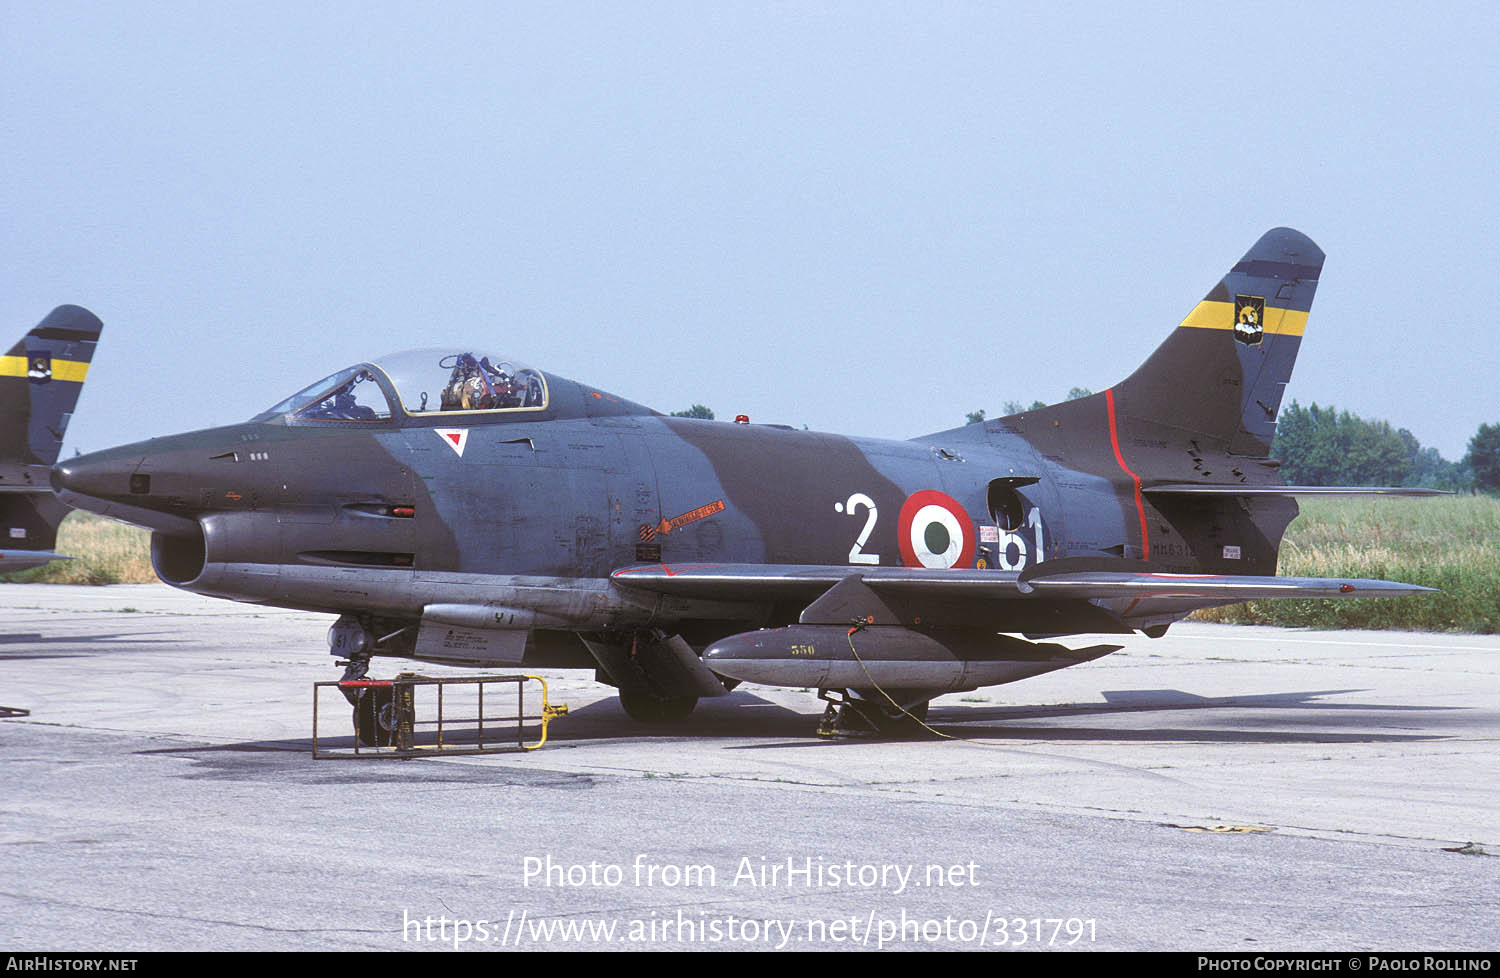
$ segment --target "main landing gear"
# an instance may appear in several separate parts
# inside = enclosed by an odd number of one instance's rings
[[[669,635],[658,629],[621,633],[594,633],[580,637],[596,661],[598,678],[618,688],[621,707],[632,720],[649,725],[668,725],[682,722],[691,714],[700,698],[725,695],[729,688],[704,665],[696,651],[680,635]]]
[[[910,702],[899,691],[891,696],[876,690],[825,690],[819,690],[819,697],[828,704],[819,724],[818,735],[822,737],[897,738],[917,736],[924,733],[929,704],[928,699],[917,699]]]
[[[697,696],[682,696],[660,697],[651,692],[634,690],[628,691],[622,688],[619,692],[620,705],[631,719],[644,724],[655,725],[678,723],[686,719],[693,711],[698,701]]]

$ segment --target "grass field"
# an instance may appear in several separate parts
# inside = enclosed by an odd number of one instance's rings
[[[1196,613],[1195,620],[1245,624],[1270,624],[1324,628],[1364,628],[1491,633],[1500,632],[1500,499],[1483,496],[1457,496],[1432,499],[1304,499],[1301,514],[1292,524],[1283,545],[1279,574],[1286,576],[1343,577],[1390,579],[1440,588],[1444,593],[1399,599],[1301,600],[1259,601]],[[145,531],[83,512],[73,512],[61,524],[57,549],[76,558],[1,578],[7,580],[79,584],[138,583],[155,581],[149,559],[149,537]]]
[[[75,509],[60,523],[56,551],[75,558],[0,577],[0,581],[101,585],[120,583],[149,583],[157,580],[150,563],[149,531]]]

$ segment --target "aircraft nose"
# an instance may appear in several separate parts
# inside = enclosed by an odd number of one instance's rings
[[[58,500],[68,506],[158,530],[182,534],[197,533],[199,513],[189,504],[189,487],[194,485],[192,473],[183,471],[181,452],[175,453],[156,443],[143,442],[68,459],[53,466],[50,479]]]
[[[66,460],[51,469],[50,480],[53,488],[58,494],[105,500],[126,498],[131,495],[149,492],[149,483],[139,484],[150,477],[134,475],[141,461],[139,457],[128,459],[96,455],[85,455]]]

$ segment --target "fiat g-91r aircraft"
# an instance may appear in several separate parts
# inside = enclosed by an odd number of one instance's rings
[[[1131,376],[1102,394],[902,442],[786,429],[668,417],[622,397],[523,363],[488,343],[416,351],[357,364],[315,383],[245,423],[143,442],[66,461],[52,479],[64,502],[151,528],[154,566],[163,580],[198,594],[338,614],[329,643],[357,678],[375,655],[478,666],[589,667],[618,690],[627,713],[646,722],[683,718],[700,697],[723,695],[740,681],[815,688],[829,701],[829,725],[877,730],[922,716],[932,696],[1020,679],[1103,656],[1118,645],[1065,646],[1052,639],[1079,634],[1161,633],[1194,609],[1253,598],[1387,596],[1426,590],[1393,582],[1275,577],[1278,546],[1302,493],[1331,491],[1283,485],[1268,450],[1325,256],[1304,234],[1283,227],[1266,233]],[[378,707],[355,703],[362,738],[379,741]]]

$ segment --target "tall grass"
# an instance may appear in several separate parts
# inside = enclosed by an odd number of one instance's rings
[[[1388,579],[1439,588],[1444,593],[1392,599],[1287,600],[1261,601],[1198,612],[1195,620],[1335,628],[1361,628],[1494,633],[1500,630],[1500,499],[1487,496],[1456,496],[1431,499],[1310,499],[1301,501],[1302,514],[1291,525],[1281,550],[1279,575]]]
[[[44,566],[0,576],[0,581],[99,585],[121,583],[149,583],[157,580],[150,563],[149,531],[89,513],[75,510],[67,515],[59,526],[57,552],[71,556],[72,560],[56,561]]]

